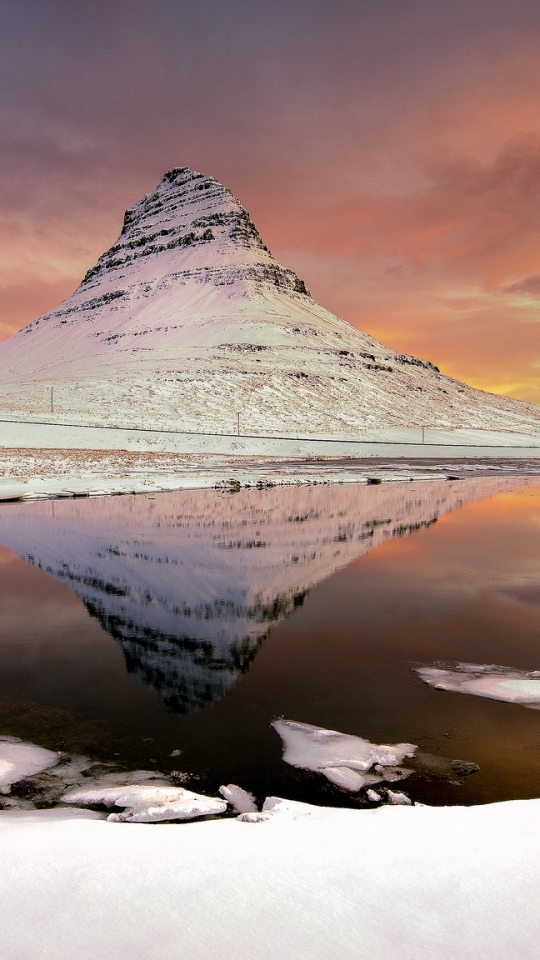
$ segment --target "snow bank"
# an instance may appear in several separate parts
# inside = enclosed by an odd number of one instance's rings
[[[459,663],[452,668],[432,667],[427,666],[414,668],[423,681],[438,690],[466,693],[525,706],[534,709],[540,709],[540,671],[522,671],[498,665]]]
[[[467,808],[443,808],[392,806],[362,811],[313,807],[274,799],[274,812],[264,822],[246,823],[233,819],[156,826],[143,823],[132,830],[76,811],[41,811],[30,814],[0,813],[0,922],[3,960],[25,960],[38,952],[41,960],[93,960],[99,957],[120,960],[311,960],[354,960],[380,955],[387,960],[537,960],[540,926],[537,903],[540,896],[540,801],[522,801]]]
[[[79,805],[100,805],[125,808],[123,812],[110,814],[107,819],[111,821],[126,822],[151,823],[174,820],[189,820],[204,816],[224,813],[227,807],[226,801],[197,794],[182,788],[177,788],[152,784],[134,784],[110,786],[96,784],[86,789],[80,789],[69,792],[61,798],[64,803]]]
[[[16,738],[8,737],[0,737],[0,794],[7,795],[10,791],[11,785],[22,779],[39,773],[57,763],[59,759],[58,754],[32,744],[22,742]]]
[[[307,460],[311,457],[334,459],[354,457],[361,461],[358,470],[360,483],[365,462],[373,458],[385,458],[385,480],[408,480],[408,476],[400,474],[401,463],[388,470],[388,460],[404,458],[418,460],[413,472],[415,479],[432,479],[422,461],[440,458],[443,464],[449,460],[488,458],[493,461],[519,459],[532,468],[538,469],[540,442],[531,443],[525,436],[503,433],[484,436],[485,431],[470,431],[469,441],[460,441],[454,434],[430,431],[431,440],[421,444],[416,437],[398,437],[399,431],[376,431],[389,434],[387,439],[282,436],[263,435],[239,436],[228,433],[201,433],[177,430],[43,422],[29,419],[12,420],[0,418],[0,446],[9,452],[15,465],[21,450],[43,451],[44,461],[49,451],[65,450],[67,455],[77,455],[80,467],[83,450],[89,453],[89,468],[81,478],[80,471],[54,473],[32,479],[31,486],[22,481],[14,485],[18,496],[32,496],[34,491],[47,489],[52,494],[79,494],[87,490],[92,480],[91,459],[96,452],[106,455],[116,452],[159,457],[219,457],[228,459],[234,471],[242,470],[242,460],[255,457],[274,461],[277,477],[282,462],[286,471],[290,471],[289,459]],[[179,477],[173,465],[169,471],[149,466],[146,477],[120,476],[113,477],[115,488],[124,492],[152,482],[157,489],[160,483],[168,489],[178,489],[188,486],[205,487],[205,472],[209,483],[215,482],[208,470]],[[215,479],[226,480],[229,474],[225,470]],[[108,484],[112,481],[107,471],[102,479]],[[6,499],[15,496],[7,490]]]
[[[371,784],[402,779],[412,771],[396,769],[405,758],[413,756],[417,746],[409,743],[403,743],[390,746],[373,744],[361,738],[295,721],[278,720],[272,724],[284,742],[285,747],[283,760],[293,766],[321,773],[334,784],[347,790],[356,791]]]

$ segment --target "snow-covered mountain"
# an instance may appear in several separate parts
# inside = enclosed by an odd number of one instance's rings
[[[336,486],[243,491],[231,497],[212,490],[162,494],[153,499],[134,497],[65,501],[46,502],[7,505],[0,508],[0,543],[70,587],[109,633],[122,645],[128,669],[159,693],[172,708],[184,711],[222,697],[249,665],[271,626],[294,612],[312,586],[390,537],[410,534],[433,523],[437,517],[472,500],[533,485],[536,477],[384,484],[379,486]]]
[[[391,351],[313,301],[302,280],[275,261],[242,204],[217,181],[184,167],[169,171],[155,189],[126,212],[121,235],[85,277],[73,295],[52,312],[36,320],[0,346],[0,378],[3,410],[43,418],[51,385],[56,391],[55,419],[68,422],[231,432],[241,412],[243,433],[283,432],[294,435],[357,438],[391,426],[470,427],[537,435],[540,425],[540,408],[477,391],[442,375],[432,363]]]

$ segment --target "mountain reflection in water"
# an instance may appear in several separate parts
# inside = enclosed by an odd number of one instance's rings
[[[143,496],[14,504],[1,510],[0,540],[3,545],[70,587],[122,648],[128,670],[154,689],[173,710],[183,712],[221,698],[249,665],[270,628],[300,606],[311,587],[389,537],[402,536],[434,523],[440,515],[471,501],[510,489],[519,490],[538,482],[534,479],[489,478],[477,480],[388,483],[377,487],[356,485],[243,490],[232,496],[213,491],[186,491],[159,495],[153,500]]]

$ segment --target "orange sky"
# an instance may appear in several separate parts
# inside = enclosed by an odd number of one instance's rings
[[[180,0],[50,0],[5,0],[0,11],[0,167],[0,339],[7,336],[69,295],[88,268],[120,232],[124,208],[153,188],[166,169],[184,163],[222,180],[244,202],[275,256],[300,274],[319,302],[391,347],[429,358],[445,372],[479,387],[540,403],[540,6],[528,0],[381,0],[272,2],[252,0],[202,0],[196,5]]]

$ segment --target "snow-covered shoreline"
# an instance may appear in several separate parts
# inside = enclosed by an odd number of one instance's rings
[[[220,788],[220,798],[205,797],[168,784],[150,771],[92,777],[92,761],[58,754],[10,737],[0,737],[0,780],[5,795],[19,779],[47,777],[76,786],[58,799],[71,807],[55,805],[47,809],[0,810],[0,932],[3,960],[25,960],[37,952],[45,960],[97,960],[160,960],[164,957],[227,960],[332,960],[337,956],[350,960],[381,954],[391,960],[505,960],[509,957],[532,958],[537,956],[540,835],[540,798],[469,807],[435,807],[402,804],[406,797],[388,792],[390,805],[360,809],[318,806],[267,796],[260,813],[248,793],[233,785]],[[394,750],[326,731],[338,753],[355,748],[366,767],[374,758],[361,753],[368,746],[378,754]],[[129,808],[122,814],[88,810],[76,805],[101,803]]]
[[[106,823],[102,815],[76,809],[0,814],[0,923],[3,960],[24,960],[38,951],[43,960],[113,960],[160,960],[164,957],[215,960],[357,960],[380,954],[389,960],[500,960],[537,958],[540,925],[538,915],[540,836],[540,799],[470,807],[392,807],[360,811],[282,802],[267,820],[246,822],[230,819],[165,825]]]
[[[221,454],[205,451],[179,453],[174,451],[114,448],[77,448],[68,446],[0,446],[0,501],[80,496],[144,493],[220,487],[233,491],[242,487],[288,486],[319,483],[332,484],[443,479],[490,475],[519,476],[540,474],[540,463],[535,450],[513,450],[485,453],[459,455],[457,447],[450,456],[448,449],[429,448],[429,455],[418,456],[412,447],[399,447],[399,456],[389,450],[385,456],[357,457],[337,452],[332,456],[320,451],[310,456],[294,453],[262,454],[258,451],[232,450]]]

